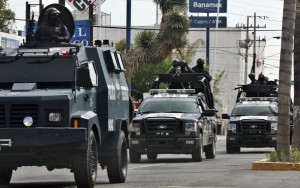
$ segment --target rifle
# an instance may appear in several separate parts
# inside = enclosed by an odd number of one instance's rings
[[[29,42],[33,42],[35,41],[34,34],[34,25],[35,21],[34,18],[34,14],[32,11],[32,16],[30,20],[28,21],[28,25],[26,35],[26,40],[27,44]]]

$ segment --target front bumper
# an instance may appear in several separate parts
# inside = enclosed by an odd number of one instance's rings
[[[16,166],[37,165],[44,165],[48,163],[53,163],[66,160],[75,152],[81,151],[87,149],[87,129],[83,128],[73,129],[75,128],[0,128],[0,162],[11,163]]]
[[[164,138],[154,138],[156,137],[150,138],[140,138],[134,137],[136,138],[130,138],[129,143],[129,147],[137,152],[144,154],[148,153],[167,154],[186,154],[190,153],[197,148],[198,148],[199,144],[199,138],[192,137]]]
[[[226,143],[234,147],[258,147],[276,147],[277,143],[277,136],[276,134],[260,135],[247,135],[231,134],[227,134],[226,139]]]

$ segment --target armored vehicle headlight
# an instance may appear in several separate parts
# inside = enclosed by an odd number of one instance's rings
[[[236,124],[229,124],[228,129],[229,130],[230,130],[234,133],[236,133]]]
[[[62,118],[62,114],[61,113],[53,112],[51,113],[49,113],[48,117],[48,121],[51,122],[61,122]]]
[[[197,129],[197,122],[189,122],[185,123],[185,135],[189,136],[192,131],[196,131]]]
[[[271,123],[271,133],[277,133],[277,123]]]
[[[132,125],[135,130],[136,135],[140,135],[141,131],[141,123],[132,123]]]
[[[27,127],[28,127],[32,126],[33,122],[33,118],[28,116],[23,119],[23,124]]]

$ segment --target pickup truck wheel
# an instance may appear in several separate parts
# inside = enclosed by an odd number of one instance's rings
[[[141,161],[141,153],[137,153],[137,152],[131,149],[129,151],[130,162],[133,163],[137,163]]]
[[[205,155],[207,159],[214,159],[216,155],[216,142],[215,135],[212,140],[213,140],[212,143],[207,146],[205,151]]]
[[[4,165],[0,165],[0,185],[5,185],[9,184],[12,176],[12,171],[14,170],[10,167]]]
[[[110,183],[124,183],[126,179],[127,175],[128,162],[127,151],[127,144],[125,136],[123,131],[120,131],[118,147],[116,155],[112,157],[111,161],[108,165],[107,168],[107,172]]]
[[[148,153],[147,156],[148,159],[151,160],[156,160],[158,155],[159,154],[153,153]]]
[[[202,162],[203,150],[203,145],[202,136],[200,133],[199,140],[198,148],[192,152],[192,160],[195,162]]]
[[[97,175],[98,159],[98,153],[97,142],[94,134],[93,131],[90,132],[88,149],[85,151],[76,155],[75,159],[73,163],[73,168],[75,181],[78,188],[93,188],[95,184]]]

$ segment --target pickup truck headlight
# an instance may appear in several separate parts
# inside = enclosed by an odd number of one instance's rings
[[[197,122],[187,122],[189,123],[185,123],[185,135],[188,136],[189,136],[192,131],[196,131],[198,126],[197,127]]]
[[[277,123],[271,123],[271,133],[277,133]]]
[[[230,130],[234,133],[236,133],[236,124],[229,124],[228,129],[229,130]]]
[[[48,117],[48,121],[51,122],[61,122],[62,120],[62,114],[57,112],[52,112],[50,113],[49,113]]]
[[[132,128],[136,134],[136,135],[140,135],[141,131],[141,123],[133,123],[131,124]]]

